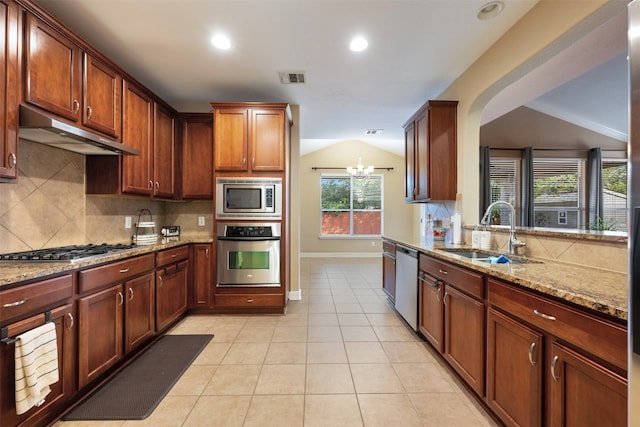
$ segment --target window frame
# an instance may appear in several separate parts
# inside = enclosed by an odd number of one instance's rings
[[[319,237],[322,239],[346,239],[350,240],[380,238],[384,233],[384,174],[377,174],[379,173],[370,174],[365,178],[359,178],[346,173],[321,173],[319,183],[320,190],[319,201],[320,207],[319,230]],[[354,187],[353,183],[358,179],[367,179],[370,177],[375,178],[380,180],[380,209],[354,209],[353,205]],[[323,179],[332,178],[340,179],[349,178],[349,209],[338,209],[332,210],[323,208]],[[323,234],[323,213],[332,211],[344,211],[349,212],[349,234]],[[372,212],[380,212],[380,234],[354,234],[354,212]]]

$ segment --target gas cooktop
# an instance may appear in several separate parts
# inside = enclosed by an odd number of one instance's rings
[[[0,254],[0,261],[38,262],[72,262],[87,259],[87,258],[133,248],[137,245],[133,244],[108,244],[105,243],[101,244],[74,245],[11,253]]]

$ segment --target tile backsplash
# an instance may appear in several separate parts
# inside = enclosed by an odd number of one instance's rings
[[[95,243],[117,243],[130,241],[135,228],[125,229],[125,216],[131,216],[134,227],[141,209],[150,209],[159,234],[161,225],[180,225],[182,233],[212,236],[212,201],[167,202],[135,197],[85,195],[85,159],[83,155],[39,144],[21,140],[19,144],[19,166],[17,184],[0,184],[0,253],[19,251],[72,244]],[[205,216],[205,227],[198,226],[199,216]],[[148,220],[146,214],[143,219]]]

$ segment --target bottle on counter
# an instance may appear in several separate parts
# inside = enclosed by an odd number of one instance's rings
[[[451,227],[453,231],[452,236],[452,244],[461,244],[462,242],[461,214],[457,212],[451,217]]]

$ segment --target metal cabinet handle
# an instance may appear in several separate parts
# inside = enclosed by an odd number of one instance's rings
[[[160,186],[158,181],[156,181],[155,184],[156,190],[159,190]]]
[[[440,269],[439,268],[439,272],[442,274],[448,275],[448,271]]]
[[[149,190],[152,190],[153,188],[153,181],[151,180],[149,180]]]
[[[67,313],[67,314],[69,321],[69,325],[67,329],[70,330],[73,328],[74,324],[74,318],[72,314],[73,313]]]
[[[158,277],[160,281],[159,287],[162,287],[163,283],[163,277],[164,276],[160,275]]]
[[[248,298],[250,299],[247,299],[247,303],[253,303],[254,300],[252,298]]]
[[[242,161],[243,165],[246,165],[246,158],[243,158]]]
[[[532,342],[529,349],[528,355],[531,366],[535,366],[536,365],[536,361],[533,358],[533,353],[536,346],[536,342]]]
[[[447,304],[447,300],[448,294],[449,293],[445,292],[443,298],[443,303],[446,307]]]
[[[555,321],[556,319],[556,317],[549,315],[545,314],[541,312],[536,309],[534,309],[534,314],[547,320]]]
[[[87,119],[91,119],[92,113],[92,108],[89,106],[87,106]]]
[[[21,305],[27,302],[29,300],[27,299],[26,298],[19,301],[15,301],[15,302],[3,304],[3,308],[13,307]]]
[[[120,297],[120,304],[118,305],[123,305],[124,301],[124,297],[122,292],[118,292],[118,296]]]
[[[80,108],[80,104],[78,100],[73,100],[73,113],[78,113],[78,112]]]
[[[129,300],[133,300],[134,296],[134,292],[132,288],[130,286],[129,290],[130,296]]]
[[[9,168],[12,169],[17,165],[17,157],[15,153],[13,152],[12,151],[9,155]]]
[[[129,272],[130,269],[128,268],[123,269],[119,270],[119,272],[123,274]]]
[[[208,260],[209,256],[209,248],[206,248],[205,251],[205,256]]]
[[[177,256],[177,254],[173,254],[172,253],[171,258],[176,258]]]
[[[558,357],[557,355],[553,357],[551,365],[551,374],[554,381],[559,381],[560,378],[556,375],[555,371],[555,367],[559,359],[559,355]]]

